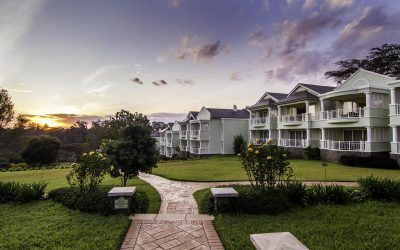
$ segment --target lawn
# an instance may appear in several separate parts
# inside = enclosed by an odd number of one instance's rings
[[[44,181],[48,182],[47,191],[57,188],[61,187],[68,186],[65,176],[69,171],[69,169],[47,169],[45,170],[14,171],[12,172],[0,172],[0,181],[3,182],[14,181],[22,183]],[[159,193],[150,185],[146,182],[137,178],[135,178],[128,181],[127,185],[132,186],[136,186],[138,190],[142,190],[145,191],[149,199],[150,206],[147,212],[150,213],[158,213],[161,203],[161,199]],[[121,182],[119,178],[112,178],[107,175],[102,184],[120,186]]]
[[[238,249],[242,250],[254,248],[249,238],[250,234],[258,233],[279,232],[289,231],[310,249],[399,249],[400,243],[400,203],[390,202],[373,202],[368,202],[344,206],[338,205],[319,205],[314,207],[298,208],[286,213],[275,216],[269,215],[225,214],[217,215],[214,223],[215,227],[225,246],[229,250]]]
[[[130,224],[129,218],[125,215],[113,215],[108,217],[99,215],[89,214],[71,210],[64,207],[60,204],[52,201],[39,201],[17,205],[12,203],[0,204],[0,249],[118,249]]]
[[[199,160],[175,161],[159,163],[157,168],[153,169],[154,174],[173,180],[194,181],[243,181],[248,180],[245,171],[241,168],[241,164],[237,157],[212,157],[207,159]],[[327,180],[332,181],[356,181],[358,177],[373,175],[379,177],[400,178],[400,170],[391,170],[368,168],[351,167],[333,163],[328,163],[327,170]],[[290,161],[290,165],[294,171],[294,176],[297,180],[312,181],[320,181],[324,180],[324,169],[321,165],[321,161],[314,161],[295,159]]]

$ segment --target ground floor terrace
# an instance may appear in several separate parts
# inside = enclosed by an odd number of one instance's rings
[[[278,130],[270,130],[267,129],[263,130],[250,130],[249,135],[249,142],[256,145],[265,143],[269,140],[267,139],[272,139],[275,144],[277,144],[278,132]]]

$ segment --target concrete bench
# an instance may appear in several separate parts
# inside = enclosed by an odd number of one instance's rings
[[[112,204],[113,209],[116,210],[124,210],[128,212],[128,213],[132,213],[131,200],[136,191],[136,187],[114,187],[108,192],[108,196]]]
[[[250,239],[253,244],[257,250],[282,250],[286,249],[291,250],[308,250],[308,248],[301,243],[298,239],[289,232],[279,232],[275,233],[255,234],[250,234]]]
[[[211,192],[214,198],[214,205],[215,213],[228,209],[231,204],[230,203],[230,199],[235,198],[239,196],[237,191],[234,188],[230,187],[225,187],[223,188],[211,188]]]

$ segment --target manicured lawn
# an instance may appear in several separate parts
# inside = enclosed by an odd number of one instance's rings
[[[23,204],[16,204],[10,203],[4,204],[0,204],[0,249],[119,249],[121,243],[130,224],[129,218],[125,215],[113,215],[108,217],[104,216],[83,213],[65,208],[61,204],[51,201],[39,201]]]
[[[346,206],[334,205],[319,205],[314,207],[298,208],[286,213],[277,216],[265,215],[227,214],[218,215],[215,220],[214,224],[227,250],[234,249],[254,249],[249,237],[253,233],[284,232],[289,231],[310,249],[399,249],[400,243],[400,203],[390,202],[367,202],[365,203],[355,204]]]
[[[167,162],[158,164],[159,167],[153,170],[154,174],[173,180],[196,181],[243,181],[248,180],[245,171],[241,168],[241,164],[237,157],[214,157],[202,160],[195,160]],[[373,175],[379,177],[400,178],[400,170],[391,170],[367,168],[351,167],[333,163],[328,163],[327,172],[327,179],[330,181],[356,181],[358,177]],[[296,180],[315,181],[320,181],[324,180],[324,168],[320,166],[321,161],[296,160],[291,160],[290,166],[293,168]]]
[[[4,172],[0,172],[0,181],[4,182],[13,181],[22,183],[31,182],[37,182],[42,180],[48,182],[47,191],[57,188],[61,187],[68,186],[65,176],[69,171],[69,169],[52,169],[48,170],[34,170],[24,171]],[[137,178],[128,181],[127,185],[132,186],[136,186],[138,190],[142,190],[146,192],[149,199],[150,206],[147,212],[150,213],[158,213],[161,203],[161,199],[159,193],[150,185],[148,183]],[[121,182],[119,178],[112,178],[109,176],[107,176],[102,183],[109,185],[121,185]]]

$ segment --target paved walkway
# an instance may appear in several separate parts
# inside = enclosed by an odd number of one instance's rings
[[[140,174],[139,178],[151,184],[160,194],[162,200],[159,214],[136,214],[131,218],[133,221],[123,243],[121,249],[149,250],[156,249],[174,249],[185,250],[194,249],[198,250],[203,249],[208,249],[223,250],[224,248],[212,223],[213,217],[211,216],[198,214],[197,204],[193,196],[194,192],[201,189],[219,186],[246,184],[250,182],[187,182],[173,181],[154,175]],[[338,184],[346,186],[353,186],[356,182],[327,182],[327,184]],[[317,182],[305,182],[309,185]]]

